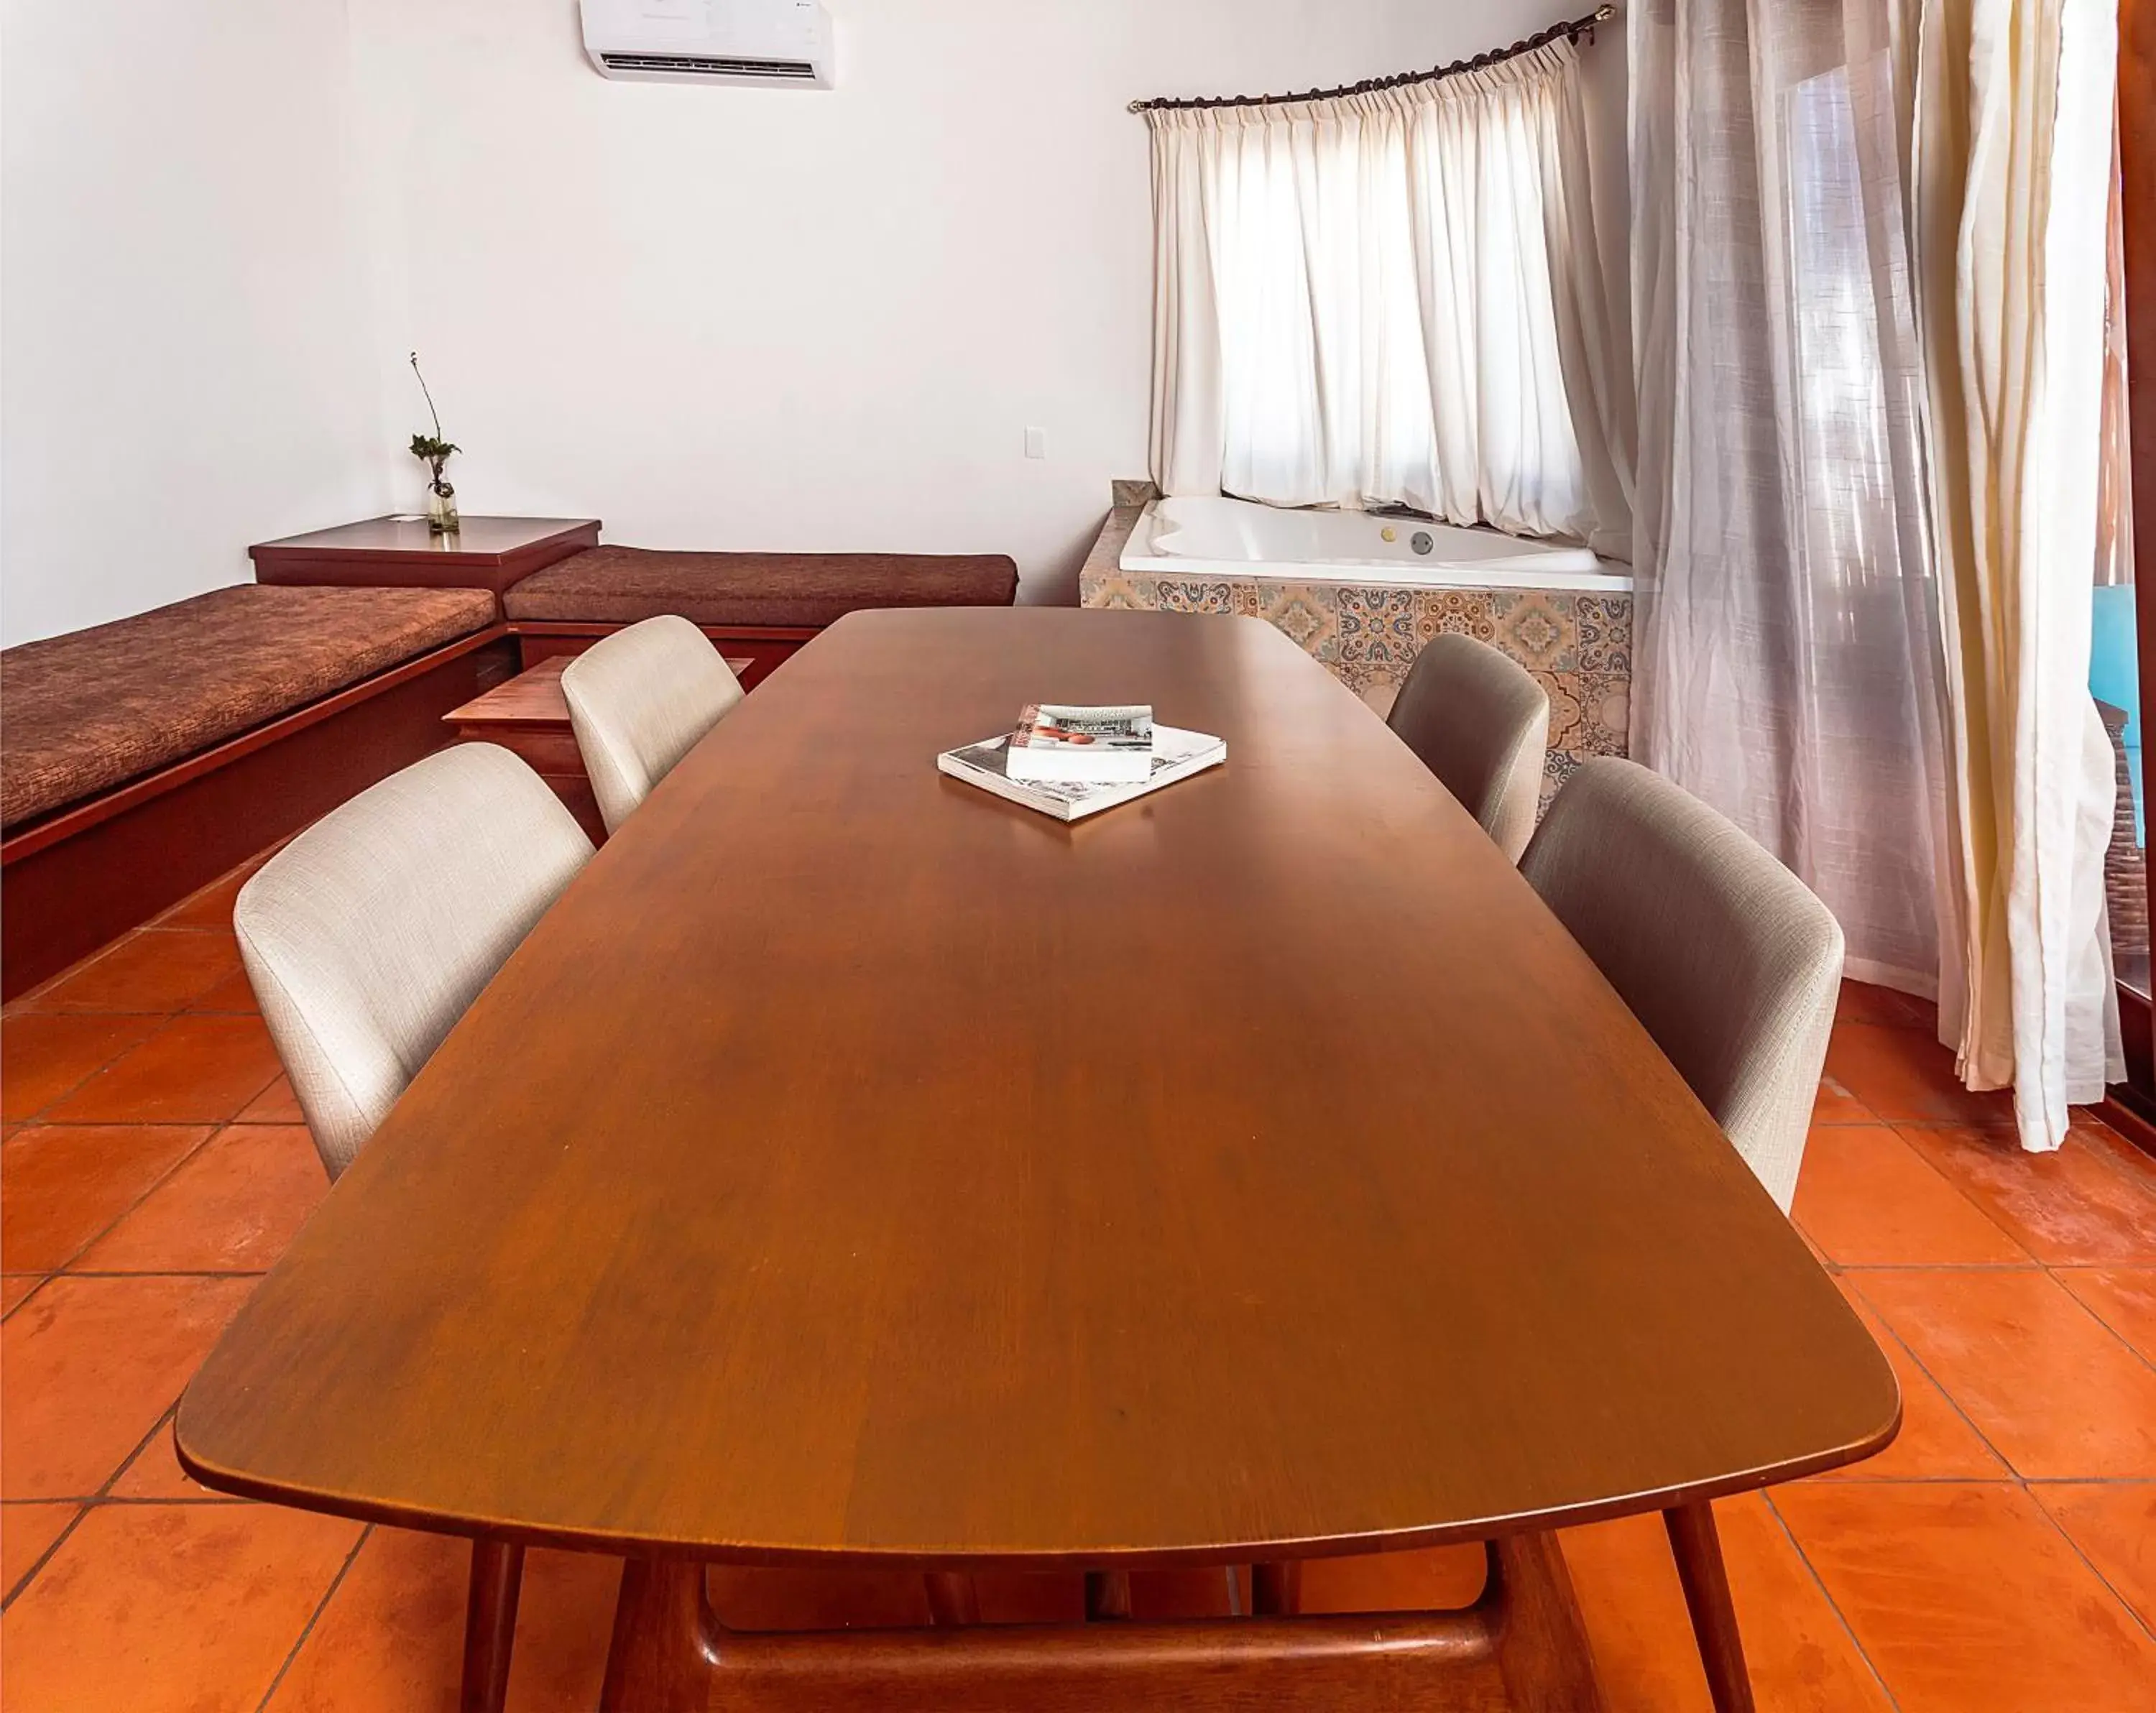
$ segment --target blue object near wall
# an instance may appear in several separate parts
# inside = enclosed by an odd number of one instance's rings
[[[2147,838],[2143,763],[2143,720],[2138,676],[2135,587],[2132,585],[2097,587],[2095,591],[2090,688],[2096,699],[2126,710],[2129,716],[2123,735],[2132,783],[2137,841],[2145,848]]]

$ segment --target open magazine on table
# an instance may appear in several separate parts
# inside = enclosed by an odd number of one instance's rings
[[[1011,738],[1000,736],[938,755],[937,766],[942,773],[1053,818],[1070,823],[1138,798],[1224,762],[1228,751],[1224,739],[1158,724],[1152,726],[1152,751],[1149,777],[1116,783],[1013,779],[1009,772]]]

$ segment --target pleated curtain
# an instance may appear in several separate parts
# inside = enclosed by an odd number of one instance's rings
[[[1632,428],[1628,368],[1612,338],[1599,265],[1576,54],[1562,41],[1482,70],[1350,98],[1151,112],[1156,229],[1152,476],[1169,495],[1229,494],[1282,506],[1408,505],[1455,522],[1584,541],[1611,556],[1629,558]]]
[[[2118,795],[2113,752],[2088,689],[2102,463],[2118,12],[2103,0],[1910,0],[1916,16],[1911,181],[1917,187],[1914,229],[1948,683],[1950,787],[1958,819],[1958,925],[1966,984],[1943,992],[1942,1022],[1973,1088],[2012,1087],[2025,1146],[2056,1148],[2066,1135],[2069,1103],[2093,1101],[2123,1074],[2103,880]]]
[[[2096,1099],[2120,1073],[2102,880],[2116,789],[2112,755],[2089,693],[2115,21],[2095,0],[1638,0],[1630,11],[1635,342],[1640,419],[1633,752],[1729,814],[1808,882],[1843,922],[1852,974],[1939,998],[1941,1033],[1972,1088],[2013,1087],[2024,1145],[2046,1150],[2064,1140],[2069,1102]]]

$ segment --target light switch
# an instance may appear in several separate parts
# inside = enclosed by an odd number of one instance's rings
[[[1039,460],[1046,459],[1048,455],[1047,443],[1047,432],[1045,428],[1031,427],[1025,429],[1024,449],[1026,459]]]

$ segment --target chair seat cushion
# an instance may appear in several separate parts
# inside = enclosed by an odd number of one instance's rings
[[[144,776],[496,623],[494,595],[484,590],[275,587],[232,586],[108,624],[0,650],[0,697],[5,704],[4,731],[0,731],[0,823],[10,828]]]
[[[1019,582],[1015,564],[1009,556],[665,551],[603,545],[570,556],[521,581],[504,593],[504,608],[511,621],[624,625],[670,613],[709,628],[821,628],[857,609],[898,607],[1010,605]]]

